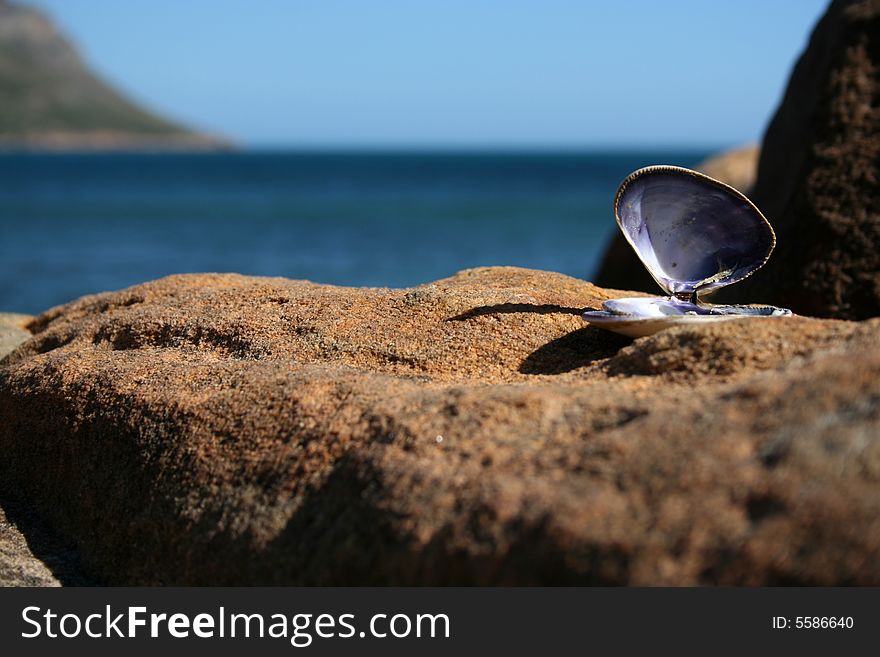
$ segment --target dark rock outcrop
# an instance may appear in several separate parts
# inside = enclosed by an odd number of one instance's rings
[[[94,574],[114,583],[478,584],[880,584],[880,319],[863,323],[795,318],[738,321],[666,331],[634,342],[584,325],[577,312],[618,294],[559,274],[489,267],[409,290],[341,288],[287,280],[224,275],[179,276],[82,299],[46,313],[28,324],[34,335],[0,365],[0,476],[74,544]]]
[[[777,229],[779,247],[765,269],[743,284],[739,297],[789,306],[801,314],[856,319],[880,315],[880,98],[880,1],[843,2],[836,0],[817,26],[807,48],[793,71],[784,99],[766,133],[753,197]]]
[[[808,46],[793,71],[784,99],[765,135],[752,198],[777,230],[778,246],[766,267],[755,275],[718,295],[719,300],[769,303],[791,308],[800,314],[855,319],[880,316],[880,111],[880,3],[876,0],[834,1],[815,29]],[[650,290],[634,256],[626,252],[626,245],[620,239],[611,246],[597,280],[601,285]]]

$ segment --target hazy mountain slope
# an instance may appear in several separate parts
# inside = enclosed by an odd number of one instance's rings
[[[90,71],[69,40],[39,11],[9,2],[0,0],[0,144],[8,146],[65,148],[140,147],[170,148],[213,147],[221,145],[220,140],[193,132],[142,109],[109,86]]]

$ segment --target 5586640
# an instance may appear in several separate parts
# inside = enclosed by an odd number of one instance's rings
[[[852,629],[854,624],[854,617],[845,616],[836,617],[820,616],[797,616],[794,620],[794,627],[797,629]]]

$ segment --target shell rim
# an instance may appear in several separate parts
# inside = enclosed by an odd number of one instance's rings
[[[722,285],[715,285],[709,289],[698,287],[694,290],[697,298],[704,294],[710,294],[720,288],[737,283],[744,280],[758,271],[767,263],[776,246],[776,235],[773,227],[758,207],[744,193],[730,185],[698,171],[675,165],[650,165],[636,170],[628,175],[620,184],[614,198],[613,207],[614,214],[617,225],[626,240],[655,282],[666,292],[671,293],[657,278],[644,261],[630,236],[624,228],[618,211],[620,200],[627,188],[635,179],[650,173],[662,171],[689,175],[695,178],[708,182],[730,193],[747,203],[764,223],[769,230],[771,238],[770,246],[763,260],[755,267],[745,274]]]

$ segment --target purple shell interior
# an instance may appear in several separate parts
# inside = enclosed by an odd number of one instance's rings
[[[772,228],[760,212],[746,197],[718,182],[686,169],[671,167],[650,167],[634,173],[622,184],[615,199],[615,213],[621,229],[653,277],[667,293],[703,293],[741,280],[762,266],[774,248],[775,238]]]

